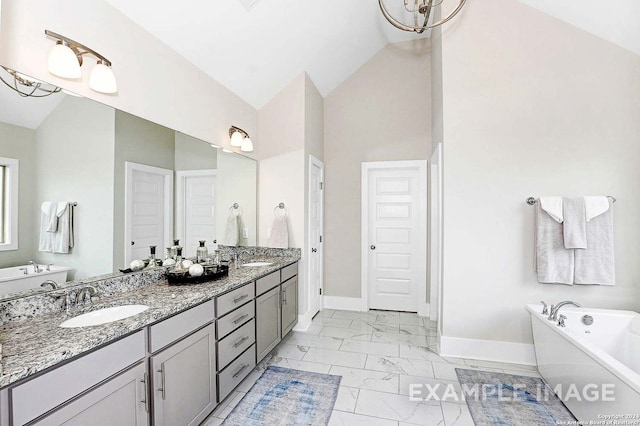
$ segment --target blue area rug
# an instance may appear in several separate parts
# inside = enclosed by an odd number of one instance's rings
[[[337,397],[341,376],[329,375],[296,370],[274,366],[269,366],[248,392],[225,419],[222,425],[327,425],[329,420]]]
[[[482,371],[460,369],[456,368],[456,372],[463,391],[464,396],[476,426],[510,425],[527,426],[549,425],[554,426],[571,421],[576,422],[575,418],[562,402],[540,378]]]

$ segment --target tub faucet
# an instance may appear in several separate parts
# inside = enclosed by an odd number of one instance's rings
[[[87,296],[89,297],[89,301],[91,300],[91,296],[96,296],[97,292],[96,288],[92,286],[86,286],[88,287],[84,287],[78,291],[76,300],[78,301],[76,302],[85,302],[87,298]]]
[[[45,280],[40,286],[44,288],[48,286],[52,286],[50,287],[54,290],[58,288],[58,284],[55,281],[51,280]]]
[[[563,301],[559,303],[556,306],[551,309],[548,319],[550,320],[557,321],[558,319],[558,312],[563,306],[568,305],[572,305],[576,307],[581,307],[581,305],[575,302],[571,301]]]
[[[541,313],[543,315],[547,315],[548,313],[548,305],[543,301],[541,301],[542,305],[543,305],[543,309]]]
[[[37,263],[38,262],[30,261],[29,260],[28,264],[33,266],[34,269],[34,273],[38,273],[43,272]]]

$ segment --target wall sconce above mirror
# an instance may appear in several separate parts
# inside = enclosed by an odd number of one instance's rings
[[[117,92],[117,84],[114,73],[111,68],[111,62],[102,55],[80,43],[61,35],[48,30],[44,30],[46,35],[57,40],[55,44],[50,51],[48,58],[48,69],[50,73],[61,78],[72,79],[78,79],[82,77],[82,72],[81,67],[83,63],[83,55],[91,55],[97,59],[97,63],[91,71],[89,78],[89,87],[94,91],[107,94],[112,94]]]
[[[230,141],[230,145],[236,147],[240,147],[241,152],[251,152],[254,150],[253,143],[249,136],[247,132],[235,126],[231,126],[229,130]]]

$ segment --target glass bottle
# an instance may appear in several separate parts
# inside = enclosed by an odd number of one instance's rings
[[[184,265],[184,260],[182,257],[182,252],[183,248],[180,246],[176,246],[176,258],[175,260],[176,262],[174,270],[181,271],[188,269],[188,266]]]
[[[179,246],[179,239],[174,239],[173,242],[173,247],[172,245],[171,250],[172,258],[177,261],[177,249]]]
[[[150,251],[150,254],[148,260],[148,264],[145,269],[151,269],[156,267],[157,266],[156,261],[156,246],[151,246],[149,247]]]
[[[175,260],[173,255],[172,254],[172,247],[167,247],[166,250],[166,255],[163,261],[162,266],[168,266],[175,265]]]
[[[214,251],[213,264],[216,266],[220,266],[221,262],[221,254],[220,250],[216,250]]]
[[[203,263],[207,261],[208,254],[208,250],[206,246],[205,245],[205,240],[200,240],[199,243],[200,244],[196,251],[196,263]]]

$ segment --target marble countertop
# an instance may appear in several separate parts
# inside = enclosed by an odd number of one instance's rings
[[[80,307],[73,308],[69,314],[64,312],[34,317],[25,321],[0,326],[0,343],[2,343],[2,355],[0,377],[0,388],[6,387],[30,376],[55,366],[59,363],[84,354],[96,348],[109,343],[213,298],[298,261],[299,257],[260,257],[245,261],[270,261],[272,265],[257,267],[242,267],[230,270],[228,276],[218,280],[196,284],[177,286],[168,284],[165,279],[151,285],[132,291],[105,297]],[[75,328],[62,328],[58,325],[68,318],[101,308],[129,304],[140,304],[150,306],[147,311],[122,320],[95,326]]]

